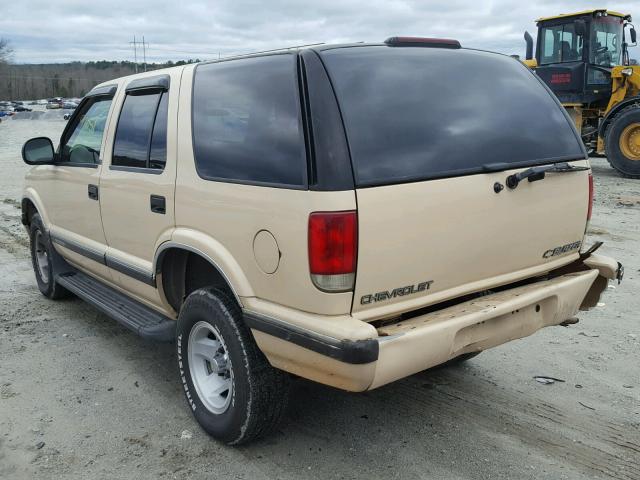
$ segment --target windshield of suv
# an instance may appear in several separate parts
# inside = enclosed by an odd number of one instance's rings
[[[607,67],[612,67],[621,64],[621,56],[623,21],[620,17],[608,16],[598,18],[592,22],[592,29],[590,51],[590,63]]]
[[[363,186],[405,182],[483,172],[483,165],[504,163],[513,168],[526,165],[548,163],[554,160],[584,158],[585,154],[581,143],[564,111],[535,75],[518,61],[508,56],[474,50],[408,47],[364,46],[323,50],[321,54],[332,80],[343,116],[357,184]]]
[[[541,37],[541,45],[540,64],[545,64],[571,62],[581,61],[583,49],[583,36],[576,33],[574,22],[565,24],[542,28],[540,33]]]

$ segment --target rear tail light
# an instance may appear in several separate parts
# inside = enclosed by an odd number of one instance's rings
[[[355,211],[346,211],[344,212],[317,212],[310,214],[308,226],[308,249],[311,278],[315,286],[321,290],[329,292],[340,292],[352,290],[354,285],[357,256],[357,215]]]
[[[591,173],[590,172],[588,176],[589,188],[588,209],[587,216],[587,221],[590,221],[592,214],[593,203],[594,197],[594,184],[593,177]]]

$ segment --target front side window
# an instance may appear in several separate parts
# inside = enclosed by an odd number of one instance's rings
[[[112,166],[142,168],[163,169],[166,162],[166,140],[168,93],[159,91],[151,92],[142,91],[127,95],[121,111],[115,137],[112,162]]]
[[[306,186],[306,163],[303,137],[300,129],[299,106],[295,73],[295,56],[284,54],[227,61],[199,66],[196,71],[193,94],[193,124],[194,152],[197,170],[200,176],[209,179],[243,183],[291,186]]]
[[[601,17],[593,21],[593,28],[591,36],[590,63],[597,65],[608,67],[612,67],[621,64],[621,51],[623,22],[621,18],[612,16]]]
[[[75,118],[73,123],[69,128],[69,133],[63,143],[60,153],[60,162],[76,164],[95,164],[99,163],[100,150],[109,110],[112,101],[112,97],[97,97],[87,101],[81,108],[81,110]]]
[[[583,36],[576,33],[574,23],[566,24],[543,28],[541,32],[542,38],[542,43],[541,48],[542,54],[540,60],[541,64],[573,62],[582,60],[583,46]]]

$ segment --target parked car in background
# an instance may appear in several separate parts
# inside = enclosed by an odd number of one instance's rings
[[[59,109],[61,108],[61,104],[56,102],[50,102],[46,104],[46,109]]]
[[[72,110],[77,108],[78,104],[72,101],[64,101],[62,104],[61,108],[66,109],[72,109]]]
[[[20,104],[20,105],[15,106],[14,109],[15,112],[30,112],[33,110],[31,109]]]

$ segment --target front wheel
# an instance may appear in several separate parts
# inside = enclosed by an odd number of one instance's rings
[[[605,136],[605,149],[608,160],[612,167],[625,177],[640,179],[640,105],[632,105],[624,109],[613,118],[610,125],[607,128]]]
[[[241,311],[237,304],[222,291],[211,288],[203,288],[189,295],[180,311],[177,328],[177,357],[180,376],[187,401],[196,419],[203,429],[212,436],[230,445],[245,443],[264,435],[276,427],[285,411],[288,399],[289,381],[287,374],[272,367],[254,342],[249,329],[243,324]]]
[[[30,248],[32,263],[38,287],[42,294],[47,297],[54,300],[64,298],[70,296],[70,292],[56,282],[56,275],[61,272],[56,272],[54,258],[57,254],[54,249],[47,234],[46,233],[39,214],[35,214],[31,219],[29,228],[30,240]]]

